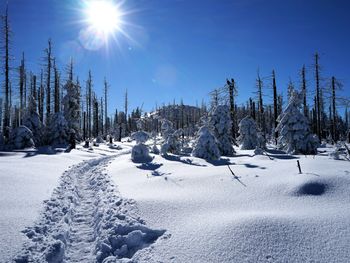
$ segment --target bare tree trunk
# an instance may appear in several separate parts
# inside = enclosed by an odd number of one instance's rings
[[[304,65],[301,72],[302,78],[302,84],[303,100],[303,107],[304,115],[307,119],[308,117],[307,100],[307,96],[306,83],[306,74],[305,65]]]
[[[273,92],[274,110],[274,127],[275,143],[277,144],[278,133],[276,129],[277,125],[278,111],[277,91],[276,80],[275,76],[275,72],[273,69],[272,73],[273,81]]]
[[[333,117],[332,120],[333,136],[332,136],[335,143],[338,139],[337,137],[336,120],[336,99],[335,88],[335,84],[336,80],[334,76],[332,78],[332,114],[333,112],[332,117]]]
[[[19,109],[20,114],[19,121],[21,126],[22,122],[22,120],[24,112],[24,90],[25,72],[25,64],[24,53],[22,53],[22,57],[21,64],[19,70],[19,77],[20,79],[19,84],[20,102],[20,111]]]
[[[262,91],[263,83],[260,77],[259,72],[258,74],[257,83],[259,100],[258,105],[259,116],[258,121],[259,119],[260,128],[263,134],[263,137],[266,138],[266,128],[264,112],[263,97]]]
[[[106,136],[109,131],[108,119],[107,106],[108,100],[107,102],[108,90],[108,84],[106,79],[105,77],[104,88],[104,98],[105,96],[104,100],[105,106],[104,104],[105,108],[105,134]]]
[[[235,117],[236,119],[235,113],[234,94],[237,90],[236,89],[235,80],[233,79],[231,79],[231,82],[227,80],[227,82],[229,90],[230,109],[230,112],[232,124],[231,130],[232,138],[235,142],[236,138],[236,136],[235,129],[236,131],[235,124],[236,122]]]
[[[5,53],[5,66],[4,64],[5,81],[4,85],[5,89],[5,101],[4,109],[3,130],[3,134],[6,139],[10,138],[9,137],[10,115],[10,89],[9,70],[10,72],[9,63],[9,36],[10,32],[8,16],[8,4],[6,7],[6,11],[4,19],[5,24],[4,25],[4,29],[5,47],[4,45]]]
[[[315,68],[316,86],[316,106],[317,124],[317,135],[318,135],[320,142],[322,138],[320,137],[322,136],[321,131],[322,127],[321,126],[321,115],[320,90],[319,71],[319,64],[318,59],[319,61],[319,56],[317,52],[315,55]]]
[[[48,47],[46,50],[46,64],[46,89],[46,124],[50,123],[49,122],[51,111],[51,78],[52,58],[52,46],[51,39],[49,39],[48,42]]]
[[[54,59],[54,66],[53,64],[54,72],[54,112],[57,113],[60,111],[60,78],[58,70]]]

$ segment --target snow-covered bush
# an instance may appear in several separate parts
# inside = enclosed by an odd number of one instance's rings
[[[334,149],[335,150],[329,153],[329,157],[335,160],[339,160],[340,158],[340,151],[338,147],[337,147]]]
[[[258,132],[257,143],[257,147],[261,148],[262,149],[266,149],[266,140],[261,132]]]
[[[133,162],[141,163],[144,162],[149,162],[153,159],[152,158],[149,153],[149,149],[145,144],[139,143],[141,144],[136,144],[132,149],[131,158]]]
[[[261,148],[257,146],[254,151],[254,154],[257,155],[263,155],[264,154],[264,150]]]
[[[149,134],[143,131],[139,131],[137,132],[136,132],[131,135],[132,139],[136,140],[136,145],[134,145],[132,149],[131,158],[133,162],[148,162],[152,160],[152,158],[149,153],[149,148],[144,144],[149,138]]]
[[[246,150],[251,150],[256,148],[258,144],[258,138],[257,127],[256,123],[253,118],[252,119],[249,115],[240,121],[239,126],[239,131],[240,137],[239,135],[238,140],[241,145],[241,149]]]
[[[68,124],[64,116],[61,112],[59,112],[52,115],[51,118],[48,129],[48,135],[49,143],[52,145],[64,145],[68,143],[69,139],[69,131]]]
[[[10,145],[15,149],[21,149],[30,148],[35,146],[34,139],[32,131],[25,126],[22,125],[12,130],[10,136]]]
[[[174,132],[173,126],[172,122],[166,119],[164,119],[162,120],[161,131],[162,135],[164,140],[166,141],[169,135],[173,134]]]
[[[96,137],[95,142],[99,144],[104,143],[104,141],[102,137],[102,135],[101,137],[100,135]]]
[[[157,146],[157,142],[156,133],[153,133],[153,140],[152,153],[157,154],[157,156],[160,152],[158,147]]]
[[[201,158],[208,160],[216,160],[220,158],[220,150],[219,150],[217,141],[215,137],[207,126],[202,126],[197,133],[197,137],[194,143],[193,152],[192,150],[192,155],[196,157]]]
[[[278,118],[278,125],[275,129],[279,132],[278,143],[279,148],[285,151],[290,154],[316,154],[317,152],[318,142],[317,137],[311,134],[308,121],[304,115],[300,111],[302,95],[296,91],[293,91],[290,98],[289,102],[286,108]]]
[[[226,156],[233,156],[235,153],[232,143],[233,141],[231,133],[232,123],[230,115],[228,105],[217,105],[211,113],[209,119],[209,123],[213,130],[213,133],[216,138],[218,142],[218,145],[221,155]]]
[[[38,113],[37,112],[37,105],[36,101],[33,96],[29,96],[29,98],[28,107],[24,115],[23,120],[23,125],[30,129],[33,134],[33,137],[35,145],[38,146],[43,144],[43,125],[41,121],[40,122],[40,117]]]

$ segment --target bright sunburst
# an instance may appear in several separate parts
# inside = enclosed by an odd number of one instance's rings
[[[121,21],[122,16],[122,12],[116,4],[110,0],[91,0],[86,3],[85,11],[86,17],[86,21],[91,28],[99,33],[103,33],[107,37],[115,33],[121,29],[122,19]]]
[[[130,36],[129,32],[130,28],[135,28],[136,26],[129,21],[131,14],[135,13],[135,10],[130,10],[125,4],[125,0],[79,0],[80,4],[78,10],[81,15],[81,19],[77,21],[83,26],[79,33],[79,40],[81,45],[88,50],[98,50],[105,47],[108,52],[112,42],[118,46],[126,39],[130,43],[134,43],[134,41]]]

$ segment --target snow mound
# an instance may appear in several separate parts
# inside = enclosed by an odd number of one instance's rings
[[[29,239],[24,245],[23,249],[13,261],[17,262],[111,262],[121,260],[129,261],[136,253],[153,244],[166,230],[154,230],[147,227],[142,219],[138,218],[134,200],[122,199],[110,179],[103,170],[116,155],[83,162],[67,171],[61,178],[60,184],[53,192],[51,199],[46,201],[40,217],[34,226],[28,228],[23,231]]]

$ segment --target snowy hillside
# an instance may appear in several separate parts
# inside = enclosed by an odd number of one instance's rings
[[[333,147],[319,149],[323,152],[317,156],[294,156],[270,149],[268,155],[254,155],[253,150],[237,150],[236,156],[209,162],[196,158],[169,154],[164,157],[153,155],[154,159],[147,163],[135,163],[131,161],[131,144],[125,142],[119,147],[102,144],[89,150],[81,147],[69,153],[45,154],[34,154],[32,150],[13,153],[1,153],[1,211],[1,262],[7,262],[14,258],[19,262],[63,262],[115,262],[130,262],[346,262],[350,256],[348,246],[350,239],[350,209],[349,204],[350,166],[348,160],[335,160],[327,155]],[[299,174],[296,164],[299,159],[303,173]],[[235,175],[230,174],[228,163]]]

